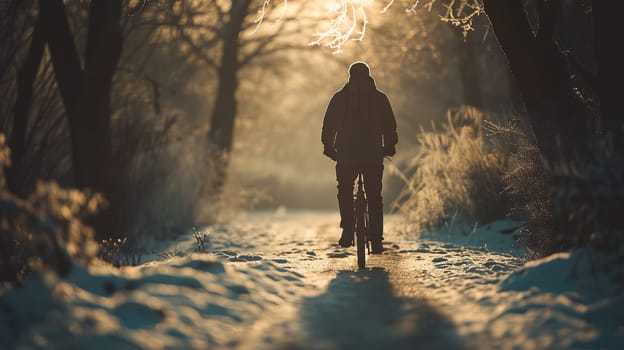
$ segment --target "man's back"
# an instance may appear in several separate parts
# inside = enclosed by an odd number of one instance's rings
[[[372,164],[379,163],[383,157],[383,144],[394,145],[397,141],[395,118],[386,95],[377,89],[372,78],[367,76],[359,78],[352,78],[342,89],[335,93],[330,102],[326,113],[323,125],[322,140],[325,145],[332,144],[336,151],[338,161],[353,164]]]

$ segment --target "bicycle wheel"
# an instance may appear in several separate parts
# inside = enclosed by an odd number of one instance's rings
[[[364,205],[365,205],[363,196],[358,195],[356,199],[356,215],[355,219],[356,238],[357,256],[358,268],[365,268],[366,250],[366,227],[365,210]]]

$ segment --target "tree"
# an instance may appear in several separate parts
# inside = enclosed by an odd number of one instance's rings
[[[620,1],[612,1],[600,0],[592,2],[592,9],[595,51],[597,68],[594,86],[600,101],[601,119],[602,130],[610,133],[616,151],[620,156],[624,156],[624,135],[623,124],[624,114],[621,103],[621,86],[624,81],[624,27],[619,21],[619,16],[624,10],[624,4]]]
[[[109,209],[98,217],[95,223],[100,235],[112,235],[114,219],[113,210],[116,200],[113,169],[110,115],[111,84],[122,48],[122,39],[120,23],[121,11],[121,0],[91,0],[90,7],[86,49],[83,66],[71,32],[62,0],[39,0],[39,10],[58,85],[68,118],[71,138],[74,185],[79,188],[90,188],[104,194],[109,204]]]
[[[212,154],[217,158],[211,159],[207,162],[214,166],[212,175],[215,180],[208,184],[207,190],[214,194],[220,194],[225,181],[229,159],[228,155],[232,149],[237,111],[236,93],[238,88],[240,71],[270,56],[284,51],[304,47],[287,40],[301,32],[304,23],[297,15],[302,12],[305,2],[298,3],[296,8],[284,8],[281,14],[276,14],[278,5],[274,5],[269,2],[248,0],[219,1],[214,0],[205,2],[182,1],[173,5],[168,9],[170,20],[166,20],[164,24],[171,23],[172,32],[186,44],[190,54],[201,60],[216,71],[217,90],[210,119],[210,124],[207,135],[208,146],[215,148]],[[257,31],[262,21],[276,23],[262,33]]]
[[[21,172],[22,162],[26,149],[26,137],[29,114],[33,96],[33,85],[35,81],[44,52],[45,40],[41,21],[39,19],[34,27],[30,45],[27,56],[17,78],[17,99],[14,109],[14,115],[12,131],[9,142],[9,146],[11,150],[11,159],[12,167],[7,170],[7,184],[9,189],[14,193],[20,193],[23,185],[23,173]]]
[[[482,78],[483,72],[480,68],[479,55],[479,51],[483,52],[485,46],[479,37],[475,35],[466,36],[458,30],[455,30],[456,41],[458,44],[457,54],[459,72],[461,79],[464,98],[464,104],[469,105],[484,110],[485,108],[485,101]]]
[[[490,20],[497,38],[507,57],[511,71],[518,85],[526,106],[539,149],[546,160],[551,163],[564,159],[571,160],[586,153],[590,133],[591,118],[583,102],[574,92],[571,85],[571,77],[566,59],[553,39],[555,34],[559,1],[546,2],[538,0],[535,13],[539,26],[531,23],[525,12],[521,0],[502,1],[492,0],[484,0],[484,9]]]
[[[26,152],[26,138],[29,113],[33,97],[33,87],[43,55],[45,40],[41,20],[37,19],[30,36],[30,43],[25,59],[16,76],[17,93],[15,105],[13,111],[13,119],[8,146],[11,150],[11,166],[7,171],[7,187],[14,193],[21,193],[24,180],[22,169],[22,161]],[[27,23],[23,27],[30,27],[28,13],[31,7],[31,3],[21,4],[13,3],[8,6],[13,9],[11,16],[16,20],[20,19]],[[16,31],[15,25],[8,25],[4,33],[5,37],[4,43],[14,42],[11,46],[15,49],[18,45],[14,41],[19,40],[20,35]],[[9,53],[18,54],[9,47],[5,47]]]

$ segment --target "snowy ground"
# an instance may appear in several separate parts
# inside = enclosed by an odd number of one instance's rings
[[[357,269],[354,249],[340,249],[335,243],[339,234],[337,214],[309,212],[281,214],[256,213],[243,216],[235,224],[206,227],[206,252],[197,254],[195,241],[191,234],[158,248],[142,266],[117,269],[105,266],[76,267],[67,278],[30,279],[25,288],[0,294],[0,348],[153,349],[171,348],[224,349],[527,349],[564,348],[619,349],[624,339],[624,292],[608,279],[592,276],[589,254],[582,252],[553,256],[546,260],[525,264],[522,249],[515,246],[511,233],[517,224],[505,220],[478,228],[459,226],[448,230],[418,235],[404,231],[397,217],[386,221],[385,254],[370,257],[365,270]]]

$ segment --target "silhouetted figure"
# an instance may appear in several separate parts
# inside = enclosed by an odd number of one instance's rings
[[[370,235],[373,255],[382,253],[383,227],[383,207],[381,194],[384,156],[393,156],[398,139],[394,115],[387,96],[377,89],[367,64],[362,62],[355,62],[349,68],[349,80],[344,87],[333,95],[327,108],[323,123],[321,139],[324,146],[324,154],[337,162],[336,171],[338,186],[338,198],[341,221],[340,225],[343,229],[339,244],[343,247],[352,246],[354,236],[354,219],[353,186],[359,170],[363,173],[364,187],[367,194],[370,220]]]

